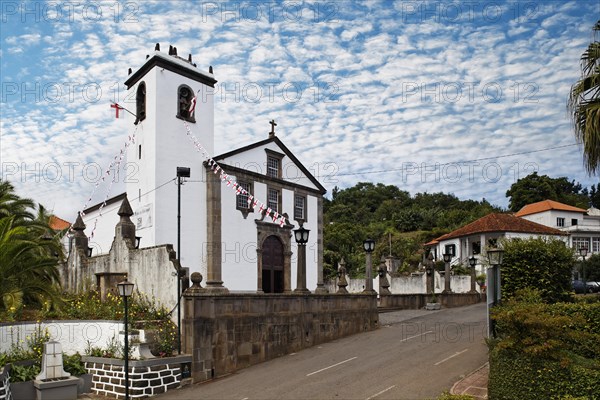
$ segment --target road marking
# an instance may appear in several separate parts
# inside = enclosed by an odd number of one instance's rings
[[[434,364],[434,366],[436,366],[444,362],[449,360],[454,357],[459,355],[469,350],[467,349],[465,349],[450,356]]]
[[[321,372],[326,370],[337,366],[353,360],[357,358],[358,357],[352,357],[352,358],[345,360],[327,367],[321,369],[310,373],[306,375],[307,377]]]
[[[408,341],[408,340],[425,335],[431,333],[435,332],[433,331],[429,331],[425,332],[421,334],[410,337],[400,340],[400,342]]]
[[[396,386],[397,385],[393,385],[389,387],[365,399],[366,400],[370,400],[390,390]]]

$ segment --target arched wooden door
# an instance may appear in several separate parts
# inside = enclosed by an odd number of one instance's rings
[[[272,235],[272,236],[267,237],[263,244],[262,251],[262,290],[266,293],[282,293],[284,290],[284,250],[283,245],[278,237]]]

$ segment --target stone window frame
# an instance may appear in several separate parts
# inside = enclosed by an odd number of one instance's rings
[[[147,93],[145,81],[141,81],[136,90],[136,119],[134,123],[136,126],[140,122],[146,119],[146,113]]]
[[[264,149],[267,155],[265,175],[271,178],[280,178],[281,180],[282,174],[282,167],[283,159],[285,155],[269,149]],[[273,162],[277,163],[275,174],[277,175],[273,175],[274,168],[269,165]]]
[[[195,117],[195,113],[190,116],[189,114],[189,106],[191,102],[194,97],[194,93],[193,89],[189,86],[185,84],[180,84],[177,89],[177,113],[176,117],[191,123],[196,123]],[[182,103],[180,99],[181,99],[181,93],[182,89],[187,89],[189,92],[188,99],[187,97],[188,103]],[[182,112],[182,104],[188,108],[186,111],[185,109],[183,114]]]
[[[308,208],[307,203],[307,198],[306,194],[294,193],[294,201],[293,210],[294,220],[295,220],[302,223],[307,222],[307,214]],[[303,202],[302,213],[302,215],[298,215],[297,212],[298,208],[297,207],[297,202],[300,198]]]
[[[565,225],[565,218],[561,217],[557,217],[556,221],[557,227],[564,227]]]
[[[236,196],[236,209],[242,213],[245,220],[249,214],[249,213],[253,213],[254,209],[253,206],[248,204],[248,196],[254,192],[253,183],[254,182],[242,180],[237,180],[238,185],[247,191],[247,195],[240,194]],[[247,186],[245,187],[241,185]]]
[[[271,208],[272,212],[273,211],[279,212],[282,208],[282,192],[280,188],[273,187],[272,185],[267,185],[267,207]],[[272,207],[273,202],[271,198],[271,193],[276,193],[277,197],[276,203],[277,207],[276,209]]]

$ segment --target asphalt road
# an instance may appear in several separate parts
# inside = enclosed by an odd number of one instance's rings
[[[208,383],[192,385],[154,397],[161,400],[172,399],[188,400],[197,399],[257,400],[262,399],[356,399],[364,400],[407,399],[426,399],[435,398],[461,378],[487,362],[487,349],[484,342],[486,307],[484,303],[471,306],[437,311],[411,310],[380,314],[380,328],[375,331],[355,335],[324,344],[241,370],[236,373]]]

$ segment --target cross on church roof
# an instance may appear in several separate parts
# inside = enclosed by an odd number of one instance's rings
[[[272,119],[269,123],[271,124],[271,131],[269,133],[269,137],[275,136],[275,126],[277,126],[276,122],[273,120]]]

